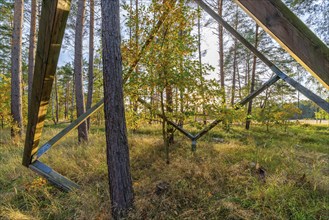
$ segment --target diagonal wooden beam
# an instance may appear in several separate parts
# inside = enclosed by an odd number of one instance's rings
[[[280,0],[261,0],[257,1],[253,0],[235,0],[236,3],[268,33],[299,63],[314,76],[329,90],[329,49],[303,22]]]
[[[36,55],[31,100],[28,111],[28,120],[25,144],[23,158],[23,165],[28,167],[31,162],[32,155],[38,150],[38,146],[42,132],[50,96],[59,56],[60,50],[68,16],[70,10],[71,0],[43,0],[42,5],[42,9],[40,21]]]

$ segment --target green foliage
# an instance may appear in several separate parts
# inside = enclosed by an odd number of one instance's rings
[[[321,120],[328,120],[329,118],[329,114],[325,111],[323,109],[319,109],[316,113],[315,111],[315,118]]]
[[[1,99],[0,106],[0,127],[8,125],[7,126],[11,125],[12,117],[11,118],[10,105],[10,78],[6,75],[8,74],[1,74],[0,72],[0,101]]]
[[[11,43],[12,27],[13,11],[13,7],[14,5],[12,0],[0,0],[0,69],[10,70],[10,57],[9,55],[11,51]]]

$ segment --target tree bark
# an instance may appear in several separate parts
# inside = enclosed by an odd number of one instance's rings
[[[88,76],[88,92],[86,109],[90,109],[92,104],[93,93],[94,75],[94,65],[93,67],[94,61],[94,0],[90,0],[90,21],[89,40],[89,57]],[[90,128],[90,116],[87,120],[88,132]]]
[[[197,20],[198,38],[198,55],[199,67],[199,71],[201,87],[202,106],[203,122],[204,126],[205,124],[206,126],[207,122],[205,107],[205,102],[204,87],[204,83],[202,71],[202,59],[201,42],[201,9],[198,5],[198,16]]]
[[[167,83],[165,84],[167,84],[165,89],[166,93],[166,111],[170,114],[172,115],[173,113],[173,90],[172,86]],[[168,144],[170,145],[174,143],[174,130],[173,126],[167,123],[166,129],[167,127]],[[165,74],[166,76],[166,73]]]
[[[55,74],[54,79],[54,84],[55,100],[55,113],[56,119],[55,117],[56,123],[56,125],[59,121],[59,103],[58,86],[57,77]]]
[[[223,98],[223,103],[227,102],[226,101],[225,88],[225,82],[224,63],[224,51],[223,44],[224,46],[223,39],[223,26],[219,24],[218,28],[219,34],[219,59],[220,75],[220,79],[221,87]],[[218,0],[218,12],[219,16],[222,16],[223,8],[223,0]]]
[[[123,96],[122,63],[121,51],[120,46],[121,42],[120,27],[120,12],[119,8],[120,2],[119,0],[102,0],[102,34],[103,56],[104,105],[105,121],[106,134],[107,156],[110,192],[112,208],[112,218],[117,219],[122,218],[133,205],[133,191],[130,171],[129,150],[127,138],[127,132],[125,116]]]
[[[72,93],[71,99],[70,114],[70,120],[71,124],[73,122],[74,114],[74,108],[75,92],[75,87],[76,86],[72,85],[72,90],[71,95]],[[75,82],[75,76],[73,73],[73,82]]]
[[[233,64],[233,70],[232,83],[231,100],[231,106],[234,106],[235,98],[236,85],[236,81],[237,67],[237,55],[238,43],[236,38],[234,41],[234,47]],[[236,10],[234,26],[234,29],[237,30],[239,21],[238,18],[238,10]],[[237,5],[236,8],[238,9]]]
[[[250,93],[254,92],[255,82],[256,64],[257,58],[254,54],[253,60],[252,73],[251,80]],[[252,106],[253,100],[252,100],[248,103],[247,116],[246,125],[246,129],[249,130],[251,121],[250,118],[250,116],[252,112]],[[255,46],[257,50],[258,44],[258,35],[259,27],[256,23],[255,40]]]
[[[34,68],[35,53],[36,37],[36,28],[37,0],[32,0],[31,3],[31,16],[30,27],[29,46],[28,65],[28,102],[30,102],[31,98],[31,94],[33,78]]]
[[[85,112],[84,96],[83,87],[83,75],[82,77],[83,67],[82,51],[83,41],[83,32],[84,22],[85,8],[85,4],[86,0],[79,0],[78,3],[78,7],[76,23],[75,42],[75,51],[74,64],[75,84],[76,100],[77,118]],[[88,133],[87,126],[86,122],[83,122],[78,128],[78,138],[79,142],[84,141],[88,141]]]
[[[137,0],[135,0],[135,39],[134,56],[137,57],[139,53],[139,1]],[[134,125],[137,124],[138,105],[138,101],[134,99],[132,102],[133,108],[133,120]],[[136,76],[140,75],[139,74],[139,66],[137,62],[135,69]],[[136,130],[136,126],[134,126],[133,131],[134,133]]]
[[[23,16],[24,4],[23,0],[15,0],[14,7],[14,24],[12,37],[12,41],[11,62],[12,62],[11,69],[11,114],[13,118],[13,124],[11,130],[11,135],[13,138],[18,137],[22,137],[23,131],[23,127],[22,104],[22,68],[21,64],[22,54],[22,34]]]
[[[65,121],[68,117],[69,111],[69,105],[70,89],[70,81],[68,81],[64,84],[66,84],[65,87],[65,104],[64,115]]]

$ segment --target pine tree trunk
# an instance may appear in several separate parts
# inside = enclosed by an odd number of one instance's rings
[[[233,69],[232,84],[231,101],[231,106],[234,106],[235,98],[236,85],[236,81],[237,67],[237,55],[238,43],[236,38],[234,41],[234,47],[233,64]],[[234,29],[237,30],[238,26],[238,10],[236,10],[235,19]],[[238,9],[238,6],[235,7]]]
[[[233,70],[232,83],[231,100],[231,106],[234,106],[235,97],[236,77],[236,72],[237,68],[236,64],[237,54],[237,42],[235,41],[234,51],[233,66]]]
[[[65,90],[65,103],[64,116],[65,120],[68,118],[69,106],[70,89],[70,83],[71,82],[67,81],[65,87],[66,87]]]
[[[74,114],[74,108],[75,92],[75,87],[76,86],[72,85],[71,99],[70,114],[71,112],[70,116],[70,120],[71,124],[73,122]],[[75,82],[75,76],[73,73],[73,82]]]
[[[135,45],[134,56],[137,57],[139,52],[139,1],[137,0],[135,0],[135,15],[136,13],[135,22]],[[134,125],[137,124],[138,105],[138,101],[134,99],[133,102],[133,115]],[[135,71],[137,77],[139,74],[139,66],[140,65],[136,64]],[[134,126],[133,131],[135,132],[137,126]]]
[[[78,3],[78,8],[76,21],[75,44],[74,70],[75,78],[76,105],[77,113],[77,118],[85,112],[84,94],[83,89],[83,74],[82,76],[83,68],[82,50],[83,42],[83,34],[85,7],[85,0],[79,0]],[[88,141],[88,135],[87,126],[86,122],[83,122],[78,128],[78,138],[79,142],[84,141]]]
[[[224,63],[224,50],[223,30],[223,26],[219,24],[218,28],[219,34],[219,59],[220,75],[220,79],[221,87],[223,98],[223,103],[227,102],[226,101],[225,88],[225,82]],[[221,17],[222,16],[223,8],[223,0],[218,0],[218,13]]]
[[[57,76],[55,75],[54,81],[54,85],[55,89],[54,87],[55,97],[55,113],[56,119],[55,117],[56,123],[56,125],[59,121],[59,104],[58,91],[58,87]]]
[[[37,0],[32,0],[31,3],[31,16],[30,27],[29,46],[28,65],[28,103],[30,102],[31,98],[32,84],[33,80],[34,66],[35,55],[36,35],[36,22],[37,4]]]
[[[14,23],[12,39],[12,43],[11,60],[12,64],[11,69],[11,114],[13,118],[13,124],[11,130],[11,135],[13,138],[17,137],[21,137],[23,133],[23,127],[22,104],[22,69],[21,65],[22,55],[22,34],[23,16],[24,4],[23,0],[15,0],[14,7]]]
[[[92,104],[93,93],[94,75],[94,66],[93,68],[94,60],[94,0],[90,0],[90,23],[89,42],[89,57],[88,76],[88,92],[86,109],[90,109]],[[90,128],[90,116],[87,120],[88,132]]]
[[[251,80],[250,93],[254,92],[255,82],[256,64],[257,58],[254,54],[253,60],[252,73]],[[253,100],[252,100],[248,103],[247,116],[246,125],[246,129],[249,130],[251,121],[250,118],[250,116],[252,112],[252,106]],[[258,33],[259,27],[256,23],[255,40],[255,48],[259,47],[258,46]]]
[[[199,67],[199,71],[201,86],[202,107],[203,120],[203,124],[206,125],[207,123],[205,108],[205,102],[204,87],[204,83],[202,71],[202,59],[201,42],[201,10],[199,6],[198,7],[198,17],[197,21],[198,37],[198,55]]]
[[[103,55],[104,105],[105,121],[106,135],[107,157],[110,191],[112,210],[112,218],[117,219],[122,218],[133,205],[133,191],[130,171],[129,150],[127,138],[127,131],[125,117],[123,94],[122,69],[122,61],[120,45],[121,44],[120,25],[120,0],[114,0],[110,1],[106,0],[102,0],[102,35]]]

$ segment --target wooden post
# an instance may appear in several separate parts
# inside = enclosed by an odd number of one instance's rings
[[[238,5],[245,11],[267,32],[299,63],[314,76],[329,90],[329,49],[281,0],[264,0],[260,1],[250,0],[235,0]]]
[[[37,151],[43,127],[51,92],[52,86],[57,65],[61,46],[63,37],[68,15],[70,10],[71,0],[43,0],[42,5],[42,11],[40,20],[38,41],[36,54],[34,75],[33,82],[31,100],[29,105],[27,130],[23,158],[23,165],[28,167],[31,162],[32,155]]]

